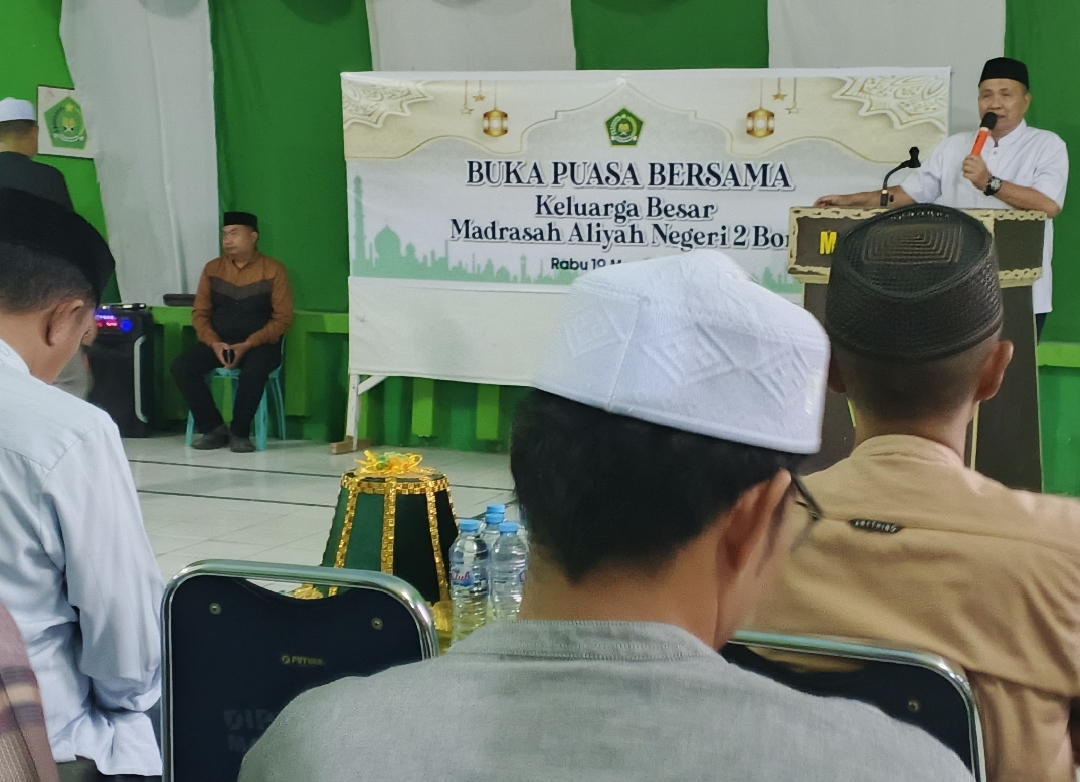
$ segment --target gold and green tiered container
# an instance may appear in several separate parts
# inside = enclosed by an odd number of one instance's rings
[[[413,585],[431,606],[440,640],[449,639],[452,628],[452,606],[450,597],[447,562],[449,549],[458,534],[448,482],[444,474],[419,465],[423,457],[415,454],[384,453],[378,455],[368,451],[355,469],[344,474],[329,539],[321,565],[328,567],[376,570],[399,577]],[[337,588],[305,585],[293,594],[298,598],[315,599],[336,594]]]

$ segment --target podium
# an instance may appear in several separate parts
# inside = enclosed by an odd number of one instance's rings
[[[985,225],[995,239],[1004,304],[1003,338],[1015,343],[1015,354],[997,397],[980,405],[968,430],[965,461],[973,469],[1012,488],[1042,491],[1042,475],[1034,317],[1030,287],[1041,275],[1046,214],[1038,211],[1002,210],[962,210]],[[790,211],[789,274],[804,284],[804,307],[823,323],[831,260],[838,238],[864,220],[887,210],[881,209],[817,208],[797,207]],[[854,445],[855,431],[846,398],[829,390],[826,400],[821,451],[806,461],[806,472],[821,471],[849,455]]]

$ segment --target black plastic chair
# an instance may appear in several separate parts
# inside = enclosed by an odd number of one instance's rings
[[[163,605],[163,663],[162,738],[165,782],[236,782],[243,756],[290,701],[304,691],[346,676],[366,676],[397,665],[437,656],[438,643],[430,611],[414,588],[398,578],[368,571],[219,560],[194,563],[177,574],[166,588]],[[250,582],[307,583],[342,587],[335,597],[318,600],[300,600]]]
[[[892,718],[921,728],[957,754],[972,772],[977,782],[984,781],[984,755],[980,721],[973,693],[965,677],[942,657],[915,650],[885,647],[844,639],[793,636],[740,631],[720,652],[728,661],[797,690],[815,695],[848,698],[873,705]],[[859,663],[852,671],[818,671],[792,667],[785,662],[774,661],[754,652],[755,648],[805,655],[825,656]]]

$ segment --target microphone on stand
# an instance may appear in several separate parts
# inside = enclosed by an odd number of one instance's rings
[[[921,167],[921,163],[919,159],[919,151],[918,147],[911,147],[909,150],[909,159],[896,166],[885,175],[883,182],[880,199],[880,206],[884,208],[888,206],[889,200],[889,195],[888,191],[889,185],[889,179],[893,174],[902,169],[909,168],[917,168]]]
[[[973,156],[979,156],[991,131],[995,128],[998,119],[997,115],[991,112],[987,112],[982,118],[978,132],[970,154]]]

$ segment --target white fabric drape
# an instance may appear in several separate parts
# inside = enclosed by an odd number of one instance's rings
[[[950,66],[953,71],[950,96],[950,133],[977,128],[977,83],[984,61],[1004,54],[1005,0],[813,0],[768,0],[770,68],[814,68],[884,66],[923,67]]]
[[[67,60],[97,152],[95,157],[110,243],[117,260],[118,282],[123,300],[160,304],[164,292],[194,292],[203,265],[218,254],[218,195],[212,60],[208,0],[63,0],[60,30]]]
[[[374,70],[389,71],[573,70],[576,63],[570,0],[367,0],[368,23]]]

